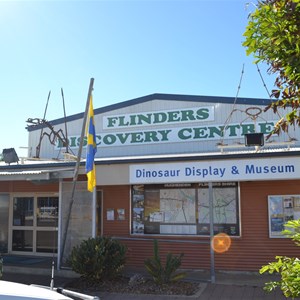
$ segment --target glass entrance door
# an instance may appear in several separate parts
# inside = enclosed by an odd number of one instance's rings
[[[13,197],[12,220],[12,238],[11,249],[13,252],[46,253],[57,253],[57,243],[58,221],[58,197],[48,196],[28,196],[24,197]]]
[[[57,237],[58,229],[58,197],[37,197],[37,213],[36,218],[37,222],[36,231],[36,252],[43,252],[47,253],[52,252],[57,253],[57,241],[58,235]]]
[[[33,227],[34,197],[15,197],[13,200],[13,220],[12,243],[12,250],[16,251],[33,252]]]

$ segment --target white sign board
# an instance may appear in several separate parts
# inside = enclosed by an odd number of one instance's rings
[[[139,164],[130,166],[130,184],[165,183],[201,182],[239,181],[252,180],[300,179],[300,160],[294,157],[277,157],[275,158],[268,158],[240,160],[236,159],[230,160],[200,161],[190,162],[168,163]]]

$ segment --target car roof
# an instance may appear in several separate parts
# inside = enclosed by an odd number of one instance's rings
[[[18,283],[0,280],[0,300],[31,300],[29,299],[36,300],[70,300],[73,299],[46,288],[34,286]]]

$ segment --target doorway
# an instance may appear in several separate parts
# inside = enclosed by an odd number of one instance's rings
[[[59,198],[55,196],[45,195],[25,196],[13,196],[11,203],[11,219],[10,224],[11,224],[9,250],[14,253],[42,254],[57,253],[58,228]]]

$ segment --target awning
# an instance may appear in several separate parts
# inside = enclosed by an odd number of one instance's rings
[[[19,180],[19,181],[23,180],[30,181],[50,181],[57,180],[63,178],[73,178],[74,168],[65,168],[63,169],[54,169],[34,170],[12,171],[6,171],[0,172],[0,181],[10,181],[15,180],[13,181]]]

